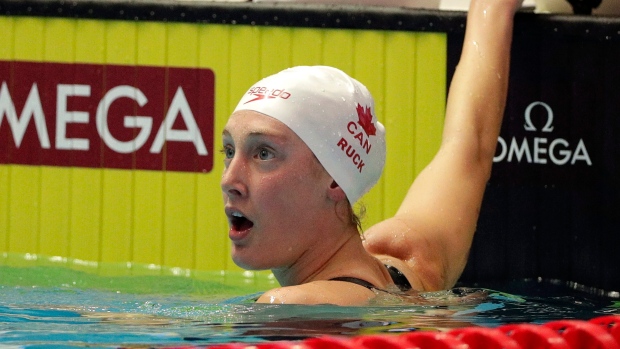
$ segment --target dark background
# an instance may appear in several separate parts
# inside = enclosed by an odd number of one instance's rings
[[[547,152],[552,141],[561,137],[570,145],[561,149],[574,151],[581,140],[592,162],[591,166],[582,160],[559,165],[553,163],[548,154],[540,154],[548,163],[529,163],[526,159],[496,162],[486,191],[478,227],[469,261],[461,280],[465,282],[481,282],[529,278],[556,279],[609,291],[620,291],[620,46],[615,37],[600,30],[608,25],[604,20],[577,16],[560,20],[524,14],[517,22],[513,45],[509,94],[501,136],[508,144],[514,136],[520,146],[526,138],[533,158],[534,138],[547,138]],[[541,131],[550,116],[541,105],[532,109],[531,119],[536,131],[525,131],[525,110],[529,104],[538,101],[546,103],[553,112],[553,129],[550,133]],[[449,78],[453,72],[462,46],[463,34],[449,34]],[[553,152],[558,156],[559,147]]]

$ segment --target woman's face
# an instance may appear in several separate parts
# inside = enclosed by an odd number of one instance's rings
[[[226,213],[229,223],[229,237],[233,243],[232,257],[236,264],[246,269],[271,269],[291,266],[313,244],[321,217],[321,213],[330,208],[327,192],[332,180],[306,145],[296,134],[280,121],[260,113],[249,111],[238,111],[230,117],[223,131],[223,150],[225,157],[225,168],[221,182]]]

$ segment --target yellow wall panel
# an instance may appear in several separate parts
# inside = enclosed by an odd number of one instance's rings
[[[230,42],[232,41],[231,29],[229,26],[217,25],[201,27],[198,36],[198,63],[200,67],[212,69],[215,75],[215,90],[216,94],[215,111],[215,149],[218,150],[221,144],[220,134],[228,115],[234,107],[230,101],[230,72],[231,68],[229,62],[231,54]]]
[[[111,64],[116,64],[133,65],[136,63],[137,53],[139,49],[137,46],[137,22],[113,21],[106,21],[105,54],[106,63]]]
[[[329,29],[325,31],[323,38],[323,43],[322,64],[338,68],[351,75],[354,73],[354,65],[353,61],[354,43],[355,32],[350,30],[339,30]]]
[[[195,193],[196,187],[195,178],[196,174],[190,173],[165,172],[165,184],[164,188],[165,192],[164,203],[165,216],[164,221],[164,240],[163,244],[164,252],[164,264],[186,268],[194,268],[195,223],[195,217],[193,214],[196,210],[196,197]]]
[[[14,18],[8,17],[0,17],[0,33],[3,33],[0,36],[0,59],[13,59],[14,45],[14,40],[16,36],[14,32]]]
[[[76,259],[98,261],[101,256],[102,209],[102,201],[103,189],[102,184],[103,170],[83,168],[73,168],[70,182],[69,256]],[[84,63],[103,63],[105,59],[105,52],[106,22],[91,20],[77,20],[73,25],[74,49],[74,61]],[[90,115],[91,120],[95,117]],[[95,143],[90,146],[97,146]]]
[[[222,171],[221,132],[231,112],[247,88],[263,77],[290,66],[323,64],[335,66],[346,71],[368,86],[375,97],[378,117],[387,127],[388,157],[384,176],[376,188],[363,198],[369,210],[365,227],[394,213],[414,176],[431,158],[439,143],[445,100],[445,35],[403,32],[267,27],[227,25],[0,17],[0,29],[10,35],[0,37],[0,59],[134,65],[173,66],[210,68],[215,75],[214,165],[211,172],[202,174],[157,171],[44,167],[12,165],[0,166],[0,240],[0,251],[64,254],[74,258],[110,262],[127,262],[150,263],[205,270],[236,269],[229,256],[228,226],[223,210],[220,180]]]
[[[231,32],[233,27],[224,25],[210,25],[199,27],[198,40],[200,66],[206,68],[210,68],[217,72],[216,77],[216,83],[221,80],[222,74],[225,79],[228,75],[228,61],[230,57],[230,43],[233,39]],[[226,93],[226,91],[221,91],[221,93]]]
[[[191,24],[186,24],[172,23],[167,26],[168,32],[166,54],[168,58],[168,64],[172,66],[189,67],[196,67],[198,59],[198,27]]]
[[[291,67],[292,33],[292,29],[286,28],[275,28],[265,28],[261,30],[261,37],[260,68],[261,76],[264,77],[274,74],[286,68]]]
[[[164,172],[154,171],[135,171],[134,175],[132,231],[133,235],[131,248],[134,261],[138,263],[162,265],[164,261],[163,250],[164,212]],[[167,50],[168,44],[168,28],[161,23],[151,22],[145,22],[136,27],[137,52],[136,65],[166,66],[168,62]]]
[[[386,60],[385,65],[391,69],[385,69],[385,78],[384,113],[389,116],[385,121],[387,132],[387,148],[386,167],[384,172],[385,196],[383,203],[383,211],[385,216],[390,216],[395,213],[404,197],[414,178],[413,166],[414,158],[414,150],[417,145],[417,141],[413,136],[413,129],[416,119],[424,116],[415,114],[415,102],[414,98],[416,66],[416,36],[409,33],[396,32],[386,37]]]
[[[9,241],[10,217],[9,213],[11,204],[10,193],[12,165],[0,165],[0,251],[5,251],[9,250]],[[15,37],[14,30],[14,19],[10,17],[0,17],[0,33],[4,33],[0,37],[0,59],[7,60],[13,59],[14,53],[14,41]]]
[[[30,253],[38,253],[39,249],[40,215],[41,168],[29,166],[13,165],[11,167],[9,195],[11,199],[9,206],[9,225],[11,232],[8,241],[8,246],[11,252]]]
[[[232,29],[231,35],[233,39],[230,43],[229,70],[229,85],[231,97],[229,101],[230,106],[231,113],[238,101],[251,85],[258,81],[262,77],[260,71],[256,68],[256,64],[260,56],[260,29],[256,27],[237,26]],[[254,66],[254,70],[249,68]]]
[[[292,30],[293,42],[292,40],[291,66],[306,65],[316,65],[323,64],[324,31],[304,28],[293,28]]]
[[[9,228],[10,230],[9,221],[9,212],[11,200],[10,199],[10,182],[11,166],[0,165],[0,251],[8,251],[9,247]]]
[[[39,244],[40,248],[38,252],[46,255],[57,256],[67,256],[69,252],[70,202],[72,168],[41,167],[41,172],[40,227]],[[53,19],[46,19],[43,33],[44,37],[43,44],[43,60],[47,62],[75,62],[75,32],[76,22],[71,20]],[[54,74],[45,69],[44,74]]]
[[[194,214],[196,227],[195,248],[195,268],[205,270],[219,270],[226,269],[230,259],[229,252],[228,227],[226,218],[224,214],[221,191],[218,181],[214,180],[206,175],[198,175],[196,179],[196,208]],[[221,171],[219,166],[214,175],[216,178]]]
[[[105,42],[106,34],[106,25],[104,21],[84,20],[78,20],[76,25],[75,42],[75,58],[77,62],[88,63],[103,63],[105,58],[105,52],[106,46]]]
[[[164,179],[164,172],[154,171],[135,171],[134,176],[135,180],[134,184],[133,199],[133,216],[132,227],[133,235],[132,252],[133,260],[139,263],[156,264],[160,265],[163,264],[163,260],[164,202],[164,191],[163,187]]]
[[[164,238],[163,242],[164,254],[164,264],[188,268],[194,268],[195,254],[194,256],[196,230],[195,225],[196,217],[191,213],[196,212],[196,174],[190,173],[182,173],[166,172],[164,179]],[[168,38],[166,50],[169,65],[173,66],[192,67],[198,66],[200,49],[198,44],[199,38],[199,31],[197,26],[189,24],[170,24],[168,28]]]
[[[45,61],[56,62],[74,62],[75,58],[75,46],[76,26],[77,22],[73,20],[55,19],[49,19],[45,21],[44,36],[44,57]]]
[[[133,213],[134,173],[131,171],[110,169],[103,171],[102,182],[102,203],[100,252],[101,250],[100,260],[104,262],[120,262],[132,260],[132,237]]]
[[[69,248],[69,238],[71,198],[70,199],[72,170],[71,168],[52,167],[41,167],[40,226],[39,243],[40,249],[36,252],[51,256],[68,256]]]
[[[84,168],[74,168],[71,181],[70,244],[70,257],[83,260],[96,261],[101,260],[104,223],[103,218],[103,183],[104,173],[108,170]],[[107,26],[105,21],[87,20],[77,20],[75,28],[75,61],[83,63],[102,64],[106,61],[106,46]],[[102,145],[94,143],[90,145],[94,147]],[[95,115],[90,115],[91,121]],[[104,87],[106,82],[101,82]],[[116,245],[113,243],[109,248]]]
[[[160,23],[152,22],[145,22],[137,27],[137,46],[138,46],[136,63],[139,65],[164,66],[167,62],[167,58],[165,54],[168,39],[167,36],[167,27]]]
[[[101,261],[108,262],[132,261],[133,215],[134,209],[133,200],[135,176],[133,172],[124,170],[104,170],[102,180],[103,193],[102,202]],[[105,63],[112,64],[135,65],[137,58],[137,23],[117,21],[106,21],[105,52]]]
[[[14,34],[15,38],[13,42],[15,50],[14,59],[18,60],[33,61],[41,61],[43,57],[44,45],[44,41],[45,21],[38,19],[25,17],[15,18]]]
[[[104,223],[102,220],[102,207],[103,191],[102,182],[104,170],[99,169],[79,168],[74,168],[71,179],[70,230],[70,246],[69,257],[85,260],[94,261],[99,261],[101,256],[101,249],[102,243],[101,234]],[[117,245],[113,241],[112,246]]]
[[[13,165],[11,173],[10,193],[11,201],[9,205],[9,227],[17,233],[9,235],[8,244],[11,251],[18,252],[38,253],[39,249],[41,196],[41,174],[42,170],[40,167],[20,166]],[[14,59],[18,60],[39,61],[43,60],[44,54],[44,41],[45,21],[28,18],[19,18],[14,21]],[[38,153],[32,156],[40,156]]]
[[[100,261],[103,251],[103,232],[104,228],[103,215],[104,209],[103,204],[104,190],[103,184],[105,169],[83,169],[75,168],[72,180],[72,191],[71,230],[70,234],[71,246],[71,257],[86,260]],[[75,43],[75,58],[76,62],[99,64],[105,64],[108,44],[106,40],[108,33],[107,22],[92,20],[78,20],[76,26]],[[105,80],[101,84],[105,86]],[[93,144],[90,146],[102,146]]]
[[[445,112],[447,48],[446,34],[436,33],[428,33],[418,36],[416,58],[416,78],[415,87],[416,115],[421,116],[416,119],[414,139],[416,143],[415,152],[415,174],[417,175],[432,158],[439,148]]]
[[[211,68],[215,73],[215,89],[217,97],[215,106],[214,145],[215,159],[211,174],[199,174],[196,179],[196,211],[194,212],[196,228],[195,247],[195,268],[205,270],[218,270],[227,269],[227,265],[232,263],[229,256],[230,245],[227,238],[228,225],[224,214],[219,179],[223,170],[223,160],[219,152],[221,148],[221,132],[231,110],[229,84],[230,74],[228,61],[230,55],[231,27],[222,25],[201,26],[199,36],[199,66]]]

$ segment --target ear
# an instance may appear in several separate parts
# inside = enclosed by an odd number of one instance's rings
[[[346,195],[341,187],[334,181],[333,180],[328,190],[328,197],[335,202],[338,202],[346,199]]]

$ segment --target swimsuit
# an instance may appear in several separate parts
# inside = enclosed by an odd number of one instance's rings
[[[408,280],[401,271],[394,267],[389,265],[385,265],[394,283],[399,289],[399,290],[404,292],[412,289],[412,287]],[[359,278],[353,277],[348,277],[344,276],[342,277],[336,277],[328,280],[331,281],[340,281],[347,282],[359,285],[366,288],[370,290],[376,290],[386,292],[388,292],[377,287],[369,282]],[[255,301],[259,300],[257,296],[254,300]]]
[[[402,291],[407,291],[412,289],[411,284],[401,271],[394,267],[389,265],[385,265],[395,285]],[[338,277],[330,279],[332,281],[340,281],[353,283],[369,289],[370,290],[376,289],[381,290],[369,282],[358,278],[352,277]]]

